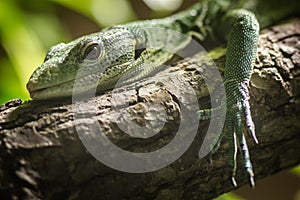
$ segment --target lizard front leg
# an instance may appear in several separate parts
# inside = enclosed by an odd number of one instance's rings
[[[251,134],[255,142],[258,143],[255,133],[254,123],[253,123],[250,110],[248,85],[252,71],[252,64],[256,57],[256,53],[259,31],[259,25],[254,15],[251,12],[241,9],[229,11],[223,18],[221,22],[222,26],[221,30],[224,34],[227,40],[227,49],[225,67],[224,82],[226,93],[226,118],[223,132],[228,134],[230,145],[229,162],[232,167],[232,182],[234,186],[237,186],[235,179],[237,164],[236,165],[237,150],[240,149],[242,153],[244,166],[248,174],[251,187],[254,187],[254,174],[249,152],[244,133],[247,132]],[[200,119],[205,119],[210,117],[211,109],[207,109],[205,110],[200,110],[199,113]],[[223,134],[221,134],[212,150],[212,153],[217,150]],[[215,110],[219,108],[211,108]]]
[[[253,123],[250,110],[248,85],[252,71],[252,64],[255,59],[259,32],[259,25],[254,15],[248,11],[242,9],[238,9],[229,12],[222,20],[225,27],[227,40],[227,48],[225,68],[225,82],[224,80],[227,102],[227,112],[225,124],[225,130],[229,135],[231,146],[230,157],[229,161],[233,168],[232,175],[232,183],[236,186],[235,176],[236,172],[236,163],[237,147],[241,150],[243,158],[243,162],[246,170],[249,176],[249,181],[251,186],[254,187],[254,175],[247,145],[244,133],[247,132],[251,134],[255,142],[258,142],[255,135],[254,123]]]

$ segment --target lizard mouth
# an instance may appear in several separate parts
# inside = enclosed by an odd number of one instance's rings
[[[31,98],[37,100],[48,99],[61,98],[65,97],[70,96],[72,95],[72,91],[74,82],[74,78],[73,80],[69,80],[55,85],[51,85],[42,87],[35,87],[35,84],[31,84],[34,82],[28,82],[26,86]]]
[[[98,93],[98,82],[101,78],[99,80],[99,74],[95,73],[93,74],[85,75],[81,77],[76,77],[76,79],[73,79],[62,82],[57,84],[47,85],[41,86],[32,80],[29,81],[26,86],[31,98],[35,100],[56,99],[58,99],[70,97],[70,98],[74,95],[81,94],[85,94],[90,91]],[[102,85],[105,87],[103,88],[108,88],[115,83],[115,79],[111,78],[110,79],[105,81]]]

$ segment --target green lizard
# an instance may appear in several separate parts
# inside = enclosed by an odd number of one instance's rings
[[[120,77],[127,75],[122,84],[133,82],[146,76],[172,58],[173,54],[158,48],[167,45],[176,51],[187,45],[189,41],[181,37],[168,39],[166,33],[149,31],[149,28],[169,29],[196,37],[200,41],[204,41],[210,38],[220,38],[227,41],[227,48],[224,81],[227,99],[227,111],[224,129],[229,136],[231,142],[230,161],[232,168],[232,181],[235,186],[236,160],[237,146],[242,150],[244,165],[249,177],[250,185],[254,188],[254,175],[246,142],[244,132],[250,133],[256,143],[257,141],[250,111],[248,86],[252,70],[252,63],[255,59],[259,32],[259,24],[264,27],[296,10],[298,5],[294,5],[285,1],[283,3],[251,0],[238,1],[232,0],[208,0],[199,3],[187,10],[163,19],[149,20],[133,22],[127,24],[114,26],[105,29],[100,32],[84,36],[66,44],[62,43],[52,47],[49,51],[44,62],[32,75],[27,84],[28,90],[33,100],[62,98],[74,95],[73,88],[76,77],[82,84],[77,87],[77,93],[83,93],[97,87],[97,92],[104,92],[113,88]],[[209,110],[199,111],[200,116],[209,115]],[[83,74],[77,77],[79,67],[84,67]],[[244,8],[251,10],[258,16],[259,22],[253,13]],[[148,48],[149,44],[159,49]],[[97,80],[97,86],[93,85],[94,80]],[[270,8],[271,4],[275,8]]]

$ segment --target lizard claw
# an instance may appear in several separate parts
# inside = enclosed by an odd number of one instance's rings
[[[237,183],[234,176],[232,176],[231,179],[232,185],[235,187],[237,187]]]
[[[253,167],[246,169],[248,173],[248,175],[249,185],[252,187],[250,188],[255,188],[254,174],[252,168]]]
[[[258,140],[255,134],[255,128],[254,123],[252,119],[250,111],[250,107],[249,103],[248,98],[247,99],[243,101],[243,111],[245,120],[247,127],[247,131],[251,136],[255,143],[258,144]]]
[[[254,176],[249,176],[249,183],[251,187],[251,188],[255,188],[255,185]]]
[[[251,176],[249,173],[249,177],[248,181],[249,179],[249,185],[252,187],[250,188],[255,188],[255,186],[254,175],[252,174]],[[232,185],[235,187],[237,187],[237,183],[235,179],[235,176],[232,176],[231,179]]]

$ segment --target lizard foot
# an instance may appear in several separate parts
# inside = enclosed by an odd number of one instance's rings
[[[255,133],[255,127],[251,116],[249,100],[249,94],[247,84],[242,83],[238,85],[234,85],[234,87],[227,87],[231,90],[228,90],[227,97],[226,113],[225,124],[216,124],[217,128],[217,137],[212,140],[211,150],[209,154],[209,159],[212,163],[211,155],[216,152],[219,146],[224,133],[228,134],[230,144],[229,161],[230,166],[232,166],[231,182],[236,188],[237,184],[235,178],[237,167],[237,153],[239,148],[242,155],[243,160],[243,164],[247,173],[250,186],[254,189],[255,183],[254,178],[254,174],[249,152],[248,147],[245,136],[247,133],[251,135],[255,143],[258,143]],[[200,121],[201,120],[206,120],[212,118],[212,112],[215,110],[219,110],[223,104],[219,107],[210,109],[206,109],[198,111]]]
[[[254,174],[249,152],[248,146],[246,142],[245,132],[249,133],[252,137],[256,144],[258,141],[255,135],[255,130],[250,111],[250,107],[249,103],[248,98],[244,98],[232,104],[227,105],[227,115],[225,125],[225,129],[227,133],[228,131],[231,149],[230,150],[230,157],[229,161],[231,166],[233,166],[232,171],[232,182],[234,186],[238,186],[235,180],[235,176],[237,167],[236,161],[237,153],[238,148],[241,153],[243,158],[243,162],[246,172],[248,173],[249,183],[253,189],[255,185],[254,178]]]

